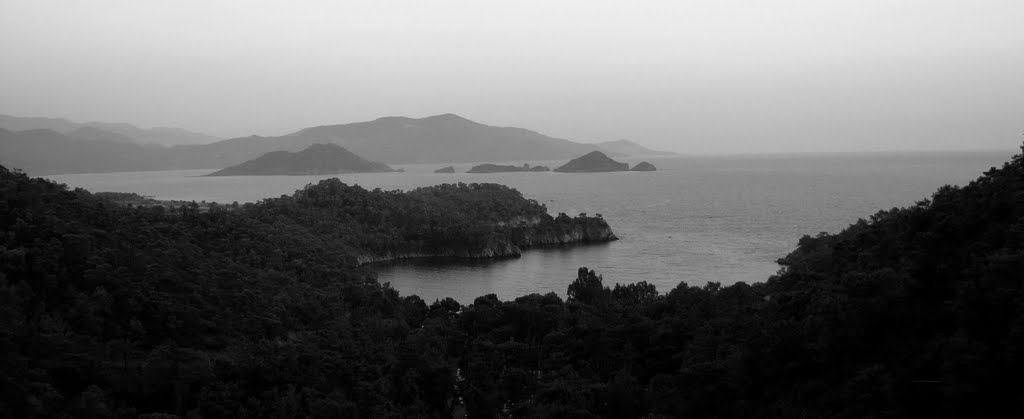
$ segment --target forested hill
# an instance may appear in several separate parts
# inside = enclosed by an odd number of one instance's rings
[[[128,208],[80,190],[70,191],[49,182],[0,169],[0,345],[6,354],[0,361],[0,412],[10,416],[132,417],[155,413],[185,416],[447,417],[465,411],[474,417],[1015,417],[1023,411],[1024,388],[1018,384],[1024,363],[1024,161],[1020,155],[963,188],[946,187],[913,207],[883,211],[836,234],[802,238],[797,249],[780,261],[785,267],[765,283],[676,287],[661,294],[648,283],[607,286],[596,272],[581,268],[567,288],[568,298],[535,294],[504,302],[488,294],[463,307],[451,299],[430,304],[377,284],[371,274],[336,260],[408,245],[443,246],[467,224],[451,230],[444,214],[413,215],[429,208],[487,214],[469,224],[510,238],[509,215],[524,214],[522,228],[544,209],[502,186],[457,185],[407,192],[360,191],[335,181],[312,186],[289,197],[200,213],[194,206]],[[550,221],[595,223],[596,219],[559,217]],[[438,221],[416,230],[411,217]]]

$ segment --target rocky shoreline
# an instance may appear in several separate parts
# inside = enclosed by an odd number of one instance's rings
[[[481,248],[473,249],[440,249],[429,252],[424,251],[381,254],[364,254],[356,257],[357,266],[407,259],[422,258],[450,258],[473,259],[508,258],[521,256],[524,251],[532,248],[554,246],[593,244],[619,240],[608,224],[603,219],[596,217],[575,218],[570,229],[560,229],[558,224],[553,220],[523,227],[516,227],[504,232],[504,235]]]

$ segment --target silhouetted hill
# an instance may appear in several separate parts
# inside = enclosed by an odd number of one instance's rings
[[[526,129],[483,125],[449,113],[425,118],[387,117],[368,122],[312,127],[279,137],[252,136],[218,141],[208,144],[188,144],[169,147],[163,152],[153,152],[158,158],[148,158],[109,167],[86,164],[90,171],[110,172],[124,166],[134,167],[138,170],[211,169],[227,167],[251,160],[273,151],[300,151],[314,144],[334,143],[370,160],[391,164],[534,160],[566,158],[599,149],[596,145],[579,143],[550,137]],[[111,133],[102,135],[97,131],[90,131],[89,139],[131,138],[138,143],[158,142],[164,144],[203,141],[204,136],[186,131],[167,128],[140,129],[130,124],[92,123],[80,124],[65,120],[5,117],[9,123],[20,128],[34,124],[46,124],[56,127],[67,133],[87,127]],[[47,166],[49,174],[81,171],[81,165],[54,166],[51,162],[32,166]],[[133,151],[120,149],[117,154],[130,159]],[[101,146],[106,153],[110,146]],[[89,148],[91,143],[82,146]]]
[[[91,141],[108,141],[122,143],[136,143],[135,139],[124,135],[91,126],[85,126],[72,130],[64,134],[71,139]]]
[[[284,151],[270,152],[256,159],[212,173],[206,176],[282,175],[312,175],[350,173],[381,172],[390,172],[394,170],[384,164],[366,160],[335,144],[314,144],[302,151],[295,153]]]
[[[531,166],[528,164],[523,164],[522,166],[508,165],[499,165],[487,163],[487,164],[476,165],[470,169],[467,173],[490,173],[513,172],[545,172],[550,171],[550,168],[546,166]]]
[[[0,128],[12,131],[22,131],[46,129],[61,133],[69,132],[82,127],[84,125],[61,118],[31,117],[18,117],[0,114]]]
[[[634,171],[657,171],[656,167],[652,164],[648,162],[644,161],[639,163],[629,170]]]
[[[0,130],[0,164],[10,167],[20,169],[32,174],[87,173],[152,170],[165,164],[164,149],[125,142],[119,135],[92,128],[80,128],[70,133],[81,137],[75,138],[50,130],[34,130],[14,132],[7,130]]]
[[[678,153],[667,151],[652,150],[632,141],[624,139],[620,140],[597,143],[595,144],[602,150],[614,155],[627,156],[670,156],[677,155]]]
[[[152,144],[166,146],[189,144],[209,144],[223,139],[178,128],[168,127],[159,127],[144,129],[127,123],[91,122],[80,123],[61,118],[23,117],[18,117],[7,115],[0,115],[0,127],[12,131],[21,131],[41,129],[47,129],[74,137],[71,132],[85,128],[98,129],[128,138],[137,143],[147,145]],[[94,132],[85,135],[92,136],[99,135]]]
[[[175,127],[164,127],[140,128],[131,124],[123,123],[88,122],[85,125],[102,129],[108,131],[117,133],[135,139],[137,143],[148,144],[156,144],[166,146],[198,144],[207,144],[223,140],[220,138]]]
[[[615,161],[600,151],[595,151],[574,159],[563,165],[553,170],[556,172],[599,172],[626,171],[630,170],[628,164]]]
[[[451,114],[446,114],[418,119],[399,117],[384,117],[373,121],[313,127],[280,137],[264,137],[256,136],[231,139],[203,146],[176,147],[175,166],[185,168],[221,167],[250,159],[270,151],[297,151],[316,143],[335,143],[367,159],[393,164],[533,160],[540,160],[569,157],[597,149],[595,145],[584,144],[550,137],[526,129],[488,126]]]

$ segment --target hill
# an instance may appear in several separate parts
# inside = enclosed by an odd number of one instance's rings
[[[613,155],[626,156],[673,156],[678,155],[678,153],[667,151],[652,150],[632,141],[624,139],[620,140],[597,143],[596,144],[600,149]]]
[[[84,126],[65,133],[63,134],[71,139],[87,141],[107,141],[121,143],[136,143],[136,139],[120,134],[91,126]]]
[[[629,164],[615,161],[600,151],[595,151],[571,160],[565,164],[553,170],[556,172],[598,172],[629,171]]]
[[[395,171],[382,163],[372,162],[350,152],[342,147],[332,144],[314,144],[302,151],[295,153],[284,151],[270,152],[256,159],[212,173],[206,176],[237,176],[260,175],[314,175],[348,173],[385,172]]]
[[[119,135],[88,127],[83,127],[75,130],[66,135],[47,129],[12,132],[8,130],[0,129],[0,164],[26,171],[33,174],[83,173],[92,173],[151,170],[155,167],[163,167],[165,157],[164,150],[132,143]]]
[[[176,166],[186,168],[215,167],[239,163],[270,151],[296,151],[317,143],[331,143],[339,145],[365,158],[390,164],[435,163],[450,163],[492,161],[538,160],[564,158],[598,149],[594,146],[550,137],[526,129],[488,126],[451,114],[446,114],[418,119],[402,117],[387,117],[367,122],[311,127],[281,137],[263,137],[255,136],[225,140],[214,144],[176,148]]]
[[[599,274],[583,267],[567,278],[567,296],[530,294],[507,302],[487,294],[464,306],[451,299],[431,303],[399,293],[357,266],[363,260],[426,252],[486,256],[513,245],[577,238],[609,239],[610,230],[602,218],[547,216],[544,206],[500,185],[445,185],[404,192],[368,191],[331,178],[286,196],[243,205],[211,206],[204,212],[196,205],[128,205],[0,168],[0,349],[1,414],[13,417],[219,417],[235,415],[305,417],[449,417],[464,410],[472,417],[1019,417],[1022,410],[1019,378],[1024,362],[1024,154],[963,187],[946,186],[911,207],[880,212],[837,233],[802,237],[796,250],[780,260],[784,269],[764,283],[679,285],[663,293],[647,282],[607,285]]]
[[[550,168],[546,166],[531,166],[525,163],[521,166],[509,165],[498,165],[488,163],[474,166],[466,173],[491,173],[514,172],[545,172],[550,171]]]
[[[168,127],[142,128],[126,123],[99,122],[95,121],[80,123],[61,118],[23,117],[18,117],[7,115],[0,115],[0,128],[12,131],[21,131],[47,129],[74,137],[71,132],[85,128],[94,130],[88,136],[94,136],[99,134],[96,130],[100,130],[122,137],[139,144],[168,146],[190,144],[205,144],[223,140],[219,138],[178,128]]]
[[[632,168],[629,170],[634,171],[657,171],[656,167],[652,164],[648,162],[644,161],[637,164]]]
[[[12,131],[19,131],[40,130],[44,129],[62,133],[69,132],[82,127],[84,125],[61,118],[31,117],[18,117],[0,114],[0,128]]]
[[[129,138],[136,143],[178,144],[159,152],[150,152],[158,158],[146,158],[109,167],[87,164],[91,171],[102,172],[117,171],[124,165],[144,170],[212,169],[233,166],[275,151],[299,152],[314,144],[335,144],[369,160],[389,164],[543,160],[567,158],[598,149],[596,145],[579,143],[546,136],[526,129],[488,126],[451,114],[423,118],[387,117],[368,122],[312,127],[279,137],[253,136],[229,139],[205,144],[182,144],[188,142],[204,142],[202,135],[169,128],[140,129],[128,124],[92,123],[80,124],[65,120],[7,117],[1,120],[19,128],[35,125],[47,125],[70,137],[70,132],[87,127],[92,131],[85,139],[108,138]],[[79,172],[82,165],[56,166],[27,161],[28,166],[46,166],[49,173]],[[107,145],[88,152],[92,154],[112,152]],[[128,148],[114,152],[129,159],[133,152]],[[90,142],[84,142],[84,148],[95,146]],[[58,155],[60,150],[49,150]]]

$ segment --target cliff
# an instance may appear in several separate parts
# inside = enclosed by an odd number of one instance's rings
[[[617,162],[600,151],[594,151],[578,158],[572,160],[562,166],[555,169],[554,172],[599,172],[628,171],[630,166],[626,163]]]

